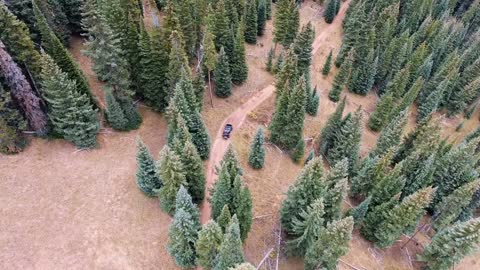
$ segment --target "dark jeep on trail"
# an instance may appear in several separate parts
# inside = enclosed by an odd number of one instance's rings
[[[230,137],[230,135],[233,130],[233,126],[230,124],[226,124],[223,131],[223,138],[225,139],[229,139]]]

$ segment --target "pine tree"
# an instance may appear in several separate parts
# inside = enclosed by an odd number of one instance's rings
[[[187,80],[186,84],[182,83],[177,84],[171,103],[174,102],[170,106],[176,107],[182,116],[184,118],[188,128],[188,130],[192,137],[192,141],[196,148],[198,153],[202,159],[208,158],[210,149],[210,139],[208,133],[201,117],[199,113],[196,109],[196,106],[193,110],[185,98],[185,93],[189,91],[185,88],[193,88],[193,86]],[[193,92],[193,89],[189,90]]]
[[[216,67],[214,71],[215,85],[216,85],[215,90],[216,95],[223,98],[227,97],[231,95],[232,85],[231,80],[232,82],[231,75],[229,65],[228,57],[226,56],[224,48],[222,47],[219,54]]]
[[[96,135],[100,128],[100,126],[96,112],[90,104],[88,98],[84,95],[77,92],[77,88],[75,81],[69,79],[67,74],[61,71],[52,58],[44,53],[43,60],[42,83],[43,97],[47,103],[47,109],[49,120],[53,127],[53,131],[58,135],[73,143],[80,148],[90,148],[96,146]]]
[[[316,199],[321,198],[325,190],[325,184],[323,181],[323,167],[321,158],[317,157],[308,163],[302,170],[295,183],[289,187],[286,199],[282,202],[281,211],[280,209],[282,227],[288,234],[294,234],[292,219],[304,210],[316,200]]]
[[[205,269],[212,269],[214,265],[214,261],[220,249],[220,246],[223,240],[223,234],[221,229],[215,221],[211,220],[206,223],[198,233],[198,239],[195,244],[197,258],[196,261],[197,264]]]
[[[433,182],[438,188],[436,197],[435,197],[433,205],[435,206],[445,197],[451,194],[456,189],[466,183],[473,181],[476,177],[475,167],[478,160],[478,155],[475,154],[475,150],[479,139],[475,139],[467,143],[463,143],[453,148],[442,156],[438,158],[436,167],[442,169],[435,170]]]
[[[203,98],[205,90],[205,74],[202,69],[201,66],[193,78],[192,83],[196,100],[196,105],[197,111],[201,112],[203,108]]]
[[[169,242],[167,248],[168,253],[173,256],[177,265],[183,268],[187,268],[195,266],[195,261],[196,255],[194,246],[198,236],[198,232],[193,225],[194,223],[192,216],[185,209],[181,208],[176,211],[171,225],[169,231]]]
[[[212,94],[211,78],[211,74],[214,69],[215,71],[215,69],[217,62],[217,57],[215,49],[215,37],[213,33],[212,34],[213,29],[213,25],[208,25],[207,23],[204,34],[203,39],[203,43],[202,43],[204,51],[204,57],[203,62],[206,68],[208,79],[208,80],[210,95]],[[211,11],[210,8],[209,11]]]
[[[319,102],[320,104],[320,98],[317,91],[317,90],[316,86],[312,91],[307,101],[306,111],[309,115],[314,116],[316,116],[318,112]]]
[[[407,122],[408,111],[404,110],[397,115],[385,128],[380,134],[380,136],[377,141],[377,143],[374,150],[369,153],[373,156],[383,153],[392,147],[397,147],[400,143],[402,134]]]
[[[315,156],[315,152],[312,148],[312,151],[311,149],[306,159],[305,160],[304,165],[308,164],[311,160],[312,161]]]
[[[214,27],[212,32],[215,38],[215,46],[218,52],[223,46],[227,51],[229,47],[229,43],[233,44],[233,40],[230,40],[230,25],[225,8],[225,4],[224,0],[219,0],[216,4],[216,9],[215,13],[208,12],[208,14],[215,14],[214,19]]]
[[[234,215],[225,235],[218,254],[215,260],[214,266],[213,270],[221,270],[228,269],[236,265],[244,262],[244,257],[242,247],[242,242],[240,236],[239,222],[236,216]]]
[[[217,219],[217,222],[219,226],[221,229],[222,233],[225,233],[231,221],[232,216],[229,210],[228,204],[225,204],[223,207],[221,212]]]
[[[348,82],[352,66],[352,61],[348,58],[341,66],[339,71],[336,75],[334,79],[333,86],[329,93],[329,99],[334,102],[338,102],[340,99],[340,95],[343,89],[347,83]]]
[[[233,57],[230,62],[231,72],[231,78],[233,83],[239,85],[246,81],[248,76],[248,66],[246,62],[246,54],[244,40],[243,38],[244,34],[244,25],[242,20],[238,27],[237,32],[235,37],[234,52]]]
[[[394,155],[395,149],[393,148],[383,154],[383,155],[374,157],[368,156],[363,160],[357,171],[357,173],[351,180],[352,189],[351,190],[353,196],[361,195],[365,195],[372,190],[375,184],[379,182],[388,174],[393,155]]]
[[[375,55],[375,52],[372,48],[367,55],[365,60],[361,62],[361,66],[354,66],[350,79],[348,87],[351,92],[361,95],[366,95],[373,85],[375,76],[377,72],[378,56]],[[357,55],[359,52],[357,50]]]
[[[305,143],[303,138],[300,138],[296,145],[293,149],[290,155],[293,161],[297,163],[303,158],[305,150]]]
[[[257,16],[257,32],[258,36],[263,36],[266,24],[267,18],[267,8],[266,6],[268,1],[272,1],[270,0],[260,0],[258,1]]]
[[[370,204],[371,200],[371,196],[369,196],[357,206],[349,211],[348,215],[353,217],[354,221],[356,227],[360,227],[362,224],[369,209]]]
[[[415,193],[407,197],[398,205],[388,212],[384,221],[380,223],[375,234],[376,239],[375,244],[380,247],[383,248],[390,246],[398,239],[399,239],[407,228],[416,225],[421,217],[425,214],[425,209],[431,201],[435,193],[435,189],[431,187],[427,187],[418,191]]]
[[[240,191],[234,193],[233,201],[236,207],[235,214],[238,218],[240,227],[240,236],[242,241],[245,241],[253,223],[252,202],[251,194],[248,187],[244,186],[239,176],[238,175],[233,188]]]
[[[35,79],[39,79],[42,67],[41,56],[35,48],[35,45],[30,37],[30,33],[25,22],[21,21],[21,17],[17,18],[3,3],[0,3],[0,38],[7,49],[9,53],[16,63],[24,63]],[[34,24],[33,12],[32,10],[31,19],[31,24]],[[13,1],[8,3],[9,7],[18,1]],[[26,10],[22,5],[21,10]],[[30,23],[27,20],[26,23]]]
[[[298,67],[297,68],[298,74],[301,75],[305,74],[309,71],[311,63],[312,57],[312,45],[315,35],[314,29],[310,21],[309,23],[302,27],[301,31],[296,38],[293,46],[293,50],[297,57],[298,62],[297,63]]]
[[[418,259],[426,263],[430,269],[450,269],[452,265],[461,260],[462,258],[471,254],[475,251],[479,241],[480,241],[480,218],[472,219],[471,220],[453,225],[439,232],[433,237],[431,242],[424,250],[423,254],[418,256]]]
[[[294,217],[292,222],[293,226],[293,232],[297,237],[287,242],[287,250],[288,254],[295,256],[304,256],[308,248],[313,245],[318,238],[323,228],[324,218],[323,220],[324,210],[323,199],[317,199],[297,216],[299,217]]]
[[[267,58],[266,66],[266,70],[271,73],[273,73],[274,68],[273,67],[274,51],[272,47],[269,51]]]
[[[269,128],[271,132],[271,141],[280,145],[288,149],[293,149],[302,137],[303,131],[307,93],[306,92],[305,78],[303,76],[291,91],[291,93],[284,93],[277,107],[274,117]]]
[[[348,184],[348,160],[344,159],[334,165],[330,172],[327,176],[328,191],[324,198],[325,213],[324,217],[325,223],[331,222],[340,218],[341,214],[341,208],[343,201],[346,197],[349,189]]]
[[[266,20],[270,20],[272,15],[272,1],[270,0],[265,0],[266,6]]]
[[[276,80],[275,84],[276,88],[276,100],[278,104],[282,99],[285,101],[285,105],[288,106],[289,94],[283,96],[283,93],[292,92],[288,91],[295,86],[299,78],[300,78],[298,70],[298,58],[293,49],[291,48],[286,51],[285,60],[283,60],[283,56],[281,54],[277,60],[282,62],[276,72]]]
[[[191,141],[187,141],[183,148],[182,154],[180,156],[185,172],[186,186],[193,199],[196,203],[200,203],[204,198],[205,194],[205,190],[206,180],[202,161],[194,145]]]
[[[390,117],[394,108],[394,97],[392,91],[383,95],[378,102],[376,106],[375,110],[371,115],[368,122],[368,127],[373,131],[380,131],[385,125],[389,121],[387,121]]]
[[[324,269],[332,270],[336,269],[338,259],[348,252],[349,242],[352,238],[352,234],[354,222],[352,217],[348,217],[341,220],[335,221],[331,223],[323,230],[321,232],[317,241],[312,245],[308,249],[305,256],[305,270],[311,270],[318,269],[318,267],[322,267]]]
[[[75,80],[79,92],[86,95],[90,99],[92,104],[97,105],[96,101],[94,97],[91,92],[85,77],[79,67],[75,62],[72,57],[64,47],[60,41],[52,31],[49,27],[44,16],[36,4],[36,1],[33,1],[33,8],[35,15],[36,23],[41,34],[42,40],[42,46],[45,50],[54,60],[61,70],[67,73],[70,79]]]
[[[345,106],[346,100],[345,97],[337,107],[335,111],[329,118],[327,122],[323,128],[320,135],[319,142],[320,140],[319,149],[319,153],[322,155],[328,156],[329,150],[333,147],[335,139],[335,132],[341,128],[342,122],[342,116]]]
[[[255,0],[248,0],[247,3],[246,11],[245,24],[245,40],[246,42],[251,44],[255,44],[257,40],[258,27],[257,20],[258,16],[257,11],[257,1]]]
[[[265,158],[265,153],[264,140],[265,140],[262,127],[261,129],[260,127],[257,132],[251,145],[251,148],[249,156],[249,164],[255,169],[260,169],[263,167]]]
[[[192,219],[192,229],[194,229],[197,233],[201,228],[200,219],[200,215],[199,210],[196,204],[193,203],[192,198],[185,187],[181,185],[176,195],[175,204],[175,211],[179,211],[177,210],[182,209],[184,210],[191,215]]]
[[[372,196],[372,200],[371,204],[374,206],[380,205],[397,194],[401,192],[405,184],[405,178],[402,174],[403,167],[403,163],[399,163],[389,172],[384,176],[375,180],[378,180],[373,184],[373,188],[368,194]]]
[[[439,231],[447,227],[455,221],[456,221],[462,211],[462,209],[468,205],[476,191],[480,189],[480,179],[472,182],[467,183],[454,190],[451,194],[446,197],[444,197],[437,207],[433,225],[435,230]]]
[[[369,208],[370,208],[365,217],[365,219],[360,231],[365,238],[370,241],[376,241],[375,233],[377,230],[379,225],[385,220],[388,213],[398,204],[399,196],[394,196],[387,201],[379,205],[374,205],[370,204]]]
[[[326,76],[330,73],[332,61],[333,54],[333,50],[331,50],[327,58],[322,70],[322,74],[325,76]]]
[[[139,76],[140,87],[139,91],[145,99],[147,105],[154,108],[156,110],[163,112],[166,108],[168,103],[167,96],[167,91],[165,83],[166,81],[167,66],[168,56],[162,48],[162,42],[167,42],[160,39],[160,32],[155,29],[151,36],[150,36],[141,23],[141,29],[139,41],[140,52],[139,53],[139,61],[141,69]]]
[[[337,11],[338,0],[328,0],[328,1],[326,4],[326,8],[324,16],[325,18],[325,22],[328,22],[326,23],[331,24],[333,21],[336,15]]]
[[[170,90],[168,93],[168,97],[171,98],[173,94],[172,90],[174,89],[180,78],[178,75],[181,74],[182,70],[186,70],[188,75],[190,78],[190,69],[189,69],[187,56],[183,47],[182,44],[183,43],[181,34],[174,30],[170,36],[171,44],[171,48],[169,56],[169,63],[167,77],[167,85]]]
[[[276,10],[276,14],[274,22],[274,42],[282,44],[284,47],[288,47],[294,40],[297,34],[299,25],[299,13],[294,0],[279,0],[277,4]]]
[[[108,123],[113,129],[123,131],[128,130],[127,125],[128,125],[128,121],[119,103],[112,93],[111,89],[106,89],[105,94],[106,107],[105,110],[106,119]]]
[[[136,181],[137,185],[142,192],[149,196],[155,196],[162,185],[162,182],[157,172],[154,160],[145,144],[138,137],[137,142],[137,153],[136,158],[138,167],[136,174]]]
[[[160,154],[160,158],[157,164],[159,175],[163,182],[163,185],[159,191],[160,207],[166,212],[173,215],[175,208],[175,202],[177,193],[181,185],[185,185],[186,183],[184,168],[178,155],[167,146],[165,146],[162,150]]]
[[[357,162],[359,157],[360,145],[362,132],[361,127],[362,115],[360,107],[353,115],[349,113],[342,122],[338,130],[334,130],[334,136],[331,149],[328,152],[326,156],[331,164],[335,164],[345,158],[348,160],[349,173],[353,174]]]
[[[0,115],[3,115],[0,119],[0,127],[3,132],[0,136],[0,153],[9,154],[20,152],[27,142],[25,137],[20,133],[27,128],[27,123],[23,116],[13,102],[11,96],[9,89],[5,89],[0,83]]]
[[[272,73],[275,74],[276,74],[282,70],[283,66],[283,53],[280,53],[280,55],[278,57],[274,67],[273,66]]]
[[[435,171],[435,155],[436,148],[432,149],[422,149],[423,147],[417,150],[407,157],[403,163],[403,174],[406,179],[405,185],[402,192],[402,198],[411,194],[422,188],[424,188],[432,184],[433,180],[433,175]]]

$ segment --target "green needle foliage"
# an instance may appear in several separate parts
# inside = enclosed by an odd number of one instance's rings
[[[162,182],[157,171],[154,160],[148,149],[141,139],[139,137],[137,140],[137,153],[136,157],[137,163],[136,181],[137,185],[142,192],[147,195],[152,197],[157,195],[158,190],[162,187]]]
[[[183,166],[180,159],[177,154],[173,151],[167,146],[165,146],[160,153],[160,158],[157,166],[160,177],[163,181],[163,185],[159,191],[160,206],[166,213],[173,214],[175,210],[175,205],[176,197],[177,193],[181,185],[186,185],[185,172]]]
[[[359,227],[362,225],[366,215],[369,210],[369,208],[371,200],[371,196],[369,196],[357,206],[348,212],[348,216],[352,216],[354,220],[355,226],[355,227]]]
[[[266,24],[267,18],[266,2],[267,3],[269,1],[271,2],[271,0],[259,0],[258,2],[257,19],[257,32],[258,36],[263,36]]]
[[[231,221],[232,216],[231,216],[228,205],[226,203],[223,207],[221,212],[218,218],[217,219],[218,225],[220,226],[222,233],[225,233]]]
[[[450,269],[452,265],[458,262],[463,258],[473,253],[476,249],[480,240],[480,218],[476,218],[465,222],[455,224],[439,232],[433,237],[431,242],[424,250],[423,254],[418,256],[418,260],[425,262],[430,269]]]
[[[244,41],[243,37],[244,35],[244,25],[242,20],[238,27],[237,32],[235,37],[234,52],[233,56],[230,62],[231,72],[231,78],[233,83],[239,85],[246,81],[248,77],[248,66],[246,62],[246,53]]]
[[[462,209],[468,205],[476,191],[480,189],[480,180],[475,180],[477,181],[470,182],[461,186],[448,196],[443,198],[439,204],[436,209],[437,214],[435,215],[434,220],[433,227],[438,231],[447,227],[455,221],[456,221],[462,211]]]
[[[327,76],[330,72],[332,63],[333,51],[331,50],[327,58],[322,70],[322,74],[325,76]]]
[[[230,268],[230,270],[255,270],[256,268],[249,263],[238,264],[235,268]]]
[[[340,69],[336,75],[334,79],[333,86],[329,93],[329,99],[334,102],[338,102],[340,99],[341,92],[342,92],[349,79],[351,70],[352,68],[352,62],[349,57],[341,66]]]
[[[389,119],[391,114],[394,107],[394,98],[393,93],[390,92],[383,95],[380,99],[376,106],[375,111],[371,115],[368,122],[368,127],[373,131],[380,131],[385,125],[388,121],[387,120]]]
[[[194,144],[188,139],[184,146],[182,152],[179,154],[185,171],[185,175],[187,186],[186,186],[194,201],[194,202],[199,203],[204,200],[205,194],[206,179],[204,171],[203,163],[198,153]]]
[[[242,243],[240,236],[239,221],[235,215],[234,215],[225,235],[218,254],[215,260],[215,265],[213,270],[221,270],[228,269],[244,262],[244,259]]]
[[[36,24],[41,34],[42,46],[45,50],[53,59],[63,72],[65,72],[69,75],[69,79],[76,81],[78,91],[82,94],[85,94],[90,99],[92,104],[97,105],[96,101],[90,90],[88,83],[84,75],[69,53],[64,47],[62,43],[55,34],[49,27],[47,22],[42,12],[37,5],[36,1],[32,1]]]
[[[325,18],[325,22],[330,23],[328,24],[332,23],[337,13],[338,7],[340,4],[340,0],[328,0],[328,1],[326,4],[326,8],[324,16]]]
[[[341,128],[342,122],[342,118],[343,112],[345,107],[346,99],[344,98],[341,103],[337,105],[335,112],[330,116],[326,124],[322,130],[320,135],[319,142],[320,140],[319,147],[319,153],[322,155],[328,156],[329,150],[333,147],[336,135],[334,134]]]
[[[324,218],[323,220],[324,210],[323,199],[317,199],[310,205],[297,216],[299,217],[294,217],[292,222],[293,226],[293,231],[297,237],[287,242],[287,253],[293,256],[304,256],[308,248],[313,245],[318,238],[323,228]]]
[[[274,51],[272,47],[269,51],[267,58],[266,66],[266,70],[271,73],[273,73],[273,67]]]
[[[310,115],[312,116],[316,116],[317,115],[320,101],[320,97],[317,91],[317,90],[316,86],[309,95],[309,97],[307,100],[306,112]]]
[[[336,269],[339,258],[347,253],[349,248],[349,242],[352,238],[352,234],[354,222],[352,217],[348,217],[341,220],[331,222],[324,230],[322,230],[317,241],[309,247],[305,256],[305,270],[312,270],[321,268],[324,269],[332,270]]]
[[[383,153],[389,149],[393,147],[398,147],[401,141],[402,134],[407,122],[408,112],[407,110],[404,110],[393,119],[385,128],[380,134],[376,144],[375,149],[370,152],[371,156],[379,155]]]
[[[317,199],[322,197],[322,195],[325,191],[325,185],[323,177],[323,167],[321,158],[317,157],[311,161],[303,168],[294,184],[289,187],[286,199],[282,202],[281,211],[280,209],[282,227],[288,234],[295,234],[293,227],[293,218],[303,211]]]
[[[311,21],[302,27],[301,31],[296,38],[293,47],[294,52],[297,56],[297,70],[299,75],[305,74],[309,72],[312,59],[312,44],[315,36],[315,32],[312,24],[311,25]]]
[[[379,247],[383,248],[391,246],[394,242],[402,236],[406,229],[417,224],[421,217],[425,214],[426,210],[434,195],[435,189],[431,187],[427,187],[418,191],[415,193],[405,198],[402,202],[387,213],[384,221],[380,223],[375,234],[376,239],[375,244]]]
[[[167,248],[168,253],[175,259],[175,263],[179,266],[183,268],[189,268],[195,266],[195,260],[196,256],[195,251],[195,242],[197,241],[198,233],[194,225],[194,221],[195,222],[190,213],[189,213],[184,209],[180,207],[175,213],[172,224],[169,230],[169,240]]]
[[[259,128],[257,132],[251,145],[251,148],[249,156],[249,164],[255,169],[260,169],[263,167],[265,159],[265,150],[264,143],[265,139],[264,135],[263,130],[262,128]]]
[[[231,96],[232,86],[232,80],[230,71],[229,62],[228,58],[223,47],[222,47],[219,54],[216,67],[214,71],[215,86],[215,94],[219,97],[225,98]]]
[[[54,133],[73,143],[80,148],[91,148],[96,146],[96,136],[100,128],[97,112],[90,103],[87,96],[77,91],[77,85],[66,73],[61,71],[52,58],[45,54],[43,56],[43,70],[41,76],[42,95],[47,104],[47,114]]]
[[[257,1],[255,0],[247,0],[246,14],[245,23],[245,40],[246,42],[251,44],[255,44],[257,40],[258,27],[259,27],[257,23],[258,18],[257,9]]]
[[[279,0],[276,6],[276,15],[274,19],[274,32],[273,30],[274,37],[273,42],[282,44],[284,47],[288,47],[294,40],[297,34],[299,26],[299,12],[295,2],[295,0]]]
[[[220,246],[223,240],[223,234],[221,229],[219,225],[214,221],[210,220],[201,229],[198,234],[198,239],[195,245],[197,258],[196,261],[197,264],[205,269],[212,269],[214,265],[214,261],[220,249]]]
[[[112,93],[111,89],[106,89],[105,94],[106,106],[105,110],[106,118],[108,123],[113,129],[123,131],[128,130],[127,125],[128,125],[128,121],[119,103]]]

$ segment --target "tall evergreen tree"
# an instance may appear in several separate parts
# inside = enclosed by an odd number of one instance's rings
[[[335,134],[340,128],[342,124],[342,115],[345,107],[346,99],[344,98],[341,103],[337,105],[335,112],[330,116],[327,122],[323,128],[320,135],[319,153],[322,155],[328,156],[329,150],[333,147],[335,139]]]
[[[367,55],[365,60],[361,62],[361,66],[354,66],[352,74],[350,80],[349,85],[349,90],[357,94],[362,95],[366,95],[373,85],[375,76],[377,71],[378,57],[372,48]],[[359,51],[356,52],[359,53]]]
[[[276,14],[274,22],[274,42],[282,44],[284,47],[288,47],[294,40],[297,34],[299,25],[299,13],[294,0],[280,0],[277,4],[276,10]]]
[[[215,70],[216,65],[217,61],[217,57],[215,49],[215,37],[213,33],[214,25],[211,25],[207,24],[204,33],[202,44],[204,51],[204,57],[203,62],[206,68],[208,79],[209,88],[210,94],[210,98],[212,95],[211,74],[213,70]],[[209,11],[211,11],[210,7],[209,5]],[[210,101],[213,102],[212,100]]]
[[[333,86],[329,93],[329,98],[331,101],[338,102],[340,99],[340,95],[343,89],[347,83],[348,82],[352,66],[352,61],[348,58],[347,61],[341,65],[340,69],[336,75],[334,79]]]
[[[379,205],[370,205],[370,210],[368,211],[363,224],[360,231],[365,238],[370,241],[376,241],[375,232],[377,231],[378,227],[386,218],[388,213],[398,204],[399,196],[394,196],[387,201]]]
[[[375,149],[370,152],[370,155],[374,156],[383,153],[387,150],[392,147],[397,147],[400,143],[401,137],[407,121],[408,111],[404,110],[397,115],[385,128],[380,134],[376,144]]]
[[[257,40],[258,28],[259,27],[257,21],[258,21],[257,6],[257,1],[255,0],[247,0],[246,12],[245,23],[245,34],[244,32],[246,42],[251,44],[255,44]]]
[[[79,92],[86,95],[91,100],[92,104],[97,105],[96,101],[90,90],[89,86],[85,77],[79,67],[75,62],[72,57],[64,47],[60,41],[52,31],[49,27],[45,18],[40,10],[36,4],[36,1],[33,1],[33,8],[35,15],[36,23],[41,34],[42,46],[45,50],[54,60],[61,70],[67,73],[70,79],[75,80]]]
[[[458,218],[462,211],[462,209],[468,205],[476,191],[480,189],[480,179],[472,182],[467,183],[461,186],[454,191],[448,196],[443,198],[437,207],[433,225],[436,230],[438,231],[447,227],[454,222]]]
[[[181,208],[175,212],[172,224],[169,230],[169,242],[167,248],[169,254],[174,257],[176,264],[182,268],[186,268],[195,266],[195,260],[196,256],[194,247],[196,240],[197,242],[198,233],[193,225],[194,223],[192,216],[185,209]]]
[[[0,83],[0,115],[3,115],[0,119],[0,127],[3,132],[0,136],[0,153],[9,154],[20,152],[27,142],[25,137],[21,132],[27,128],[27,123],[25,119],[13,102],[11,96],[9,89],[5,89]]]
[[[339,5],[339,0],[328,0],[328,1],[326,4],[326,8],[324,16],[325,18],[325,22],[330,23],[328,24],[332,23],[337,13],[337,5]]]
[[[215,13],[208,13],[214,15],[215,14],[213,21],[214,26],[212,32],[215,38],[215,46],[218,52],[223,46],[227,51],[230,46],[229,44],[233,44],[233,40],[230,39],[230,32],[231,30],[229,21],[225,7],[225,0],[219,0],[216,4],[216,9]]]
[[[269,51],[267,56],[266,69],[268,72],[273,73],[274,69],[273,65],[274,55],[274,51],[272,47]]]
[[[100,128],[100,126],[96,112],[91,105],[87,96],[78,92],[75,81],[69,79],[67,74],[61,71],[52,58],[45,54],[43,55],[42,88],[42,94],[47,104],[47,110],[50,122],[53,128],[53,132],[71,142],[80,148],[90,148],[96,146],[96,135]]]
[[[42,107],[42,100],[34,92],[18,65],[13,60],[9,53],[5,49],[4,43],[0,40],[0,70],[7,86],[10,90],[11,96],[13,99],[18,101],[18,105],[22,110],[31,128],[40,135],[46,134],[47,130],[47,116]]]
[[[186,183],[184,168],[178,155],[167,146],[165,146],[160,153],[160,157],[159,161],[157,165],[159,174],[163,182],[163,185],[159,191],[160,207],[166,212],[170,214],[174,214],[175,206],[176,196],[179,189],[181,185],[185,185]]]
[[[221,270],[228,269],[244,262],[244,258],[242,246],[242,242],[240,236],[239,222],[236,216],[234,215],[225,235],[218,254],[215,260],[214,266],[213,270]]]
[[[376,105],[375,111],[371,114],[368,123],[368,127],[373,131],[380,131],[384,127],[391,115],[394,107],[394,96],[392,92],[390,92],[383,95],[380,99]]]
[[[225,204],[223,207],[221,212],[217,219],[217,222],[220,227],[222,232],[225,233],[231,221],[232,216],[229,210],[228,204]]]
[[[228,58],[223,47],[222,47],[219,54],[216,67],[214,72],[215,84],[216,85],[215,90],[216,95],[223,98],[227,97],[231,95],[232,85],[232,80],[230,71],[229,62]]]
[[[214,265],[214,261],[220,249],[220,246],[223,240],[223,234],[221,229],[219,225],[214,221],[210,220],[201,229],[198,234],[198,239],[195,244],[197,257],[196,262],[197,264],[205,269],[212,269]]]
[[[426,263],[430,269],[449,269],[454,264],[462,259],[462,258],[471,254],[475,251],[480,241],[480,218],[476,218],[465,222],[455,224],[439,232],[433,237],[431,242],[424,250],[423,254],[419,255],[418,259]]]
[[[105,111],[106,119],[108,123],[113,129],[122,131],[127,130],[129,130],[127,128],[128,122],[124,113],[119,103],[115,97],[113,95],[111,90],[110,89],[106,89],[105,94],[105,98],[106,106]]]
[[[306,90],[305,79],[303,76],[294,88],[288,93],[283,93],[271,124],[269,128],[271,132],[271,140],[275,143],[277,143],[287,149],[293,149],[302,137],[303,131],[306,102]]]
[[[435,155],[436,148],[429,150],[420,148],[409,156],[405,159],[403,167],[403,174],[406,179],[405,185],[402,192],[402,197],[412,194],[418,190],[426,187],[432,184],[433,180],[433,175],[435,171]]]
[[[362,132],[361,129],[361,125],[362,117],[361,108],[359,108],[354,115],[348,114],[342,122],[340,128],[334,131],[334,137],[331,148],[328,151],[326,155],[330,163],[334,164],[340,161],[347,157],[349,170],[350,174],[353,174],[355,167],[359,157],[360,145]]]
[[[368,194],[372,196],[372,200],[371,204],[375,206],[379,205],[383,203],[401,192],[405,184],[405,177],[402,175],[403,163],[399,163],[389,172],[382,177],[378,179],[376,183],[373,183],[373,188]]]
[[[320,99],[316,86],[312,91],[311,93],[306,93],[310,95],[309,96],[307,100],[306,112],[310,115],[312,116],[316,116],[317,115],[320,101]]]
[[[182,35],[178,33],[175,29],[170,36],[171,44],[171,48],[169,56],[169,61],[167,77],[167,83],[169,91],[168,96],[169,100],[173,96],[174,92],[172,90],[174,89],[180,78],[179,74],[181,74],[182,70],[186,71],[190,78],[190,69],[188,65],[188,59],[183,46]]]
[[[327,58],[322,70],[322,74],[325,76],[329,74],[331,69],[333,53],[333,51],[332,49],[327,57]]]
[[[317,157],[308,163],[302,170],[295,183],[289,187],[286,199],[282,202],[281,211],[280,209],[282,227],[288,234],[294,234],[293,226],[293,218],[303,211],[317,199],[321,198],[325,190],[325,185],[323,175],[323,167],[321,158]]]
[[[251,145],[251,147],[249,155],[249,164],[255,169],[260,169],[263,167],[265,158],[265,151],[264,140],[265,140],[262,127],[261,129],[260,127],[257,132]]]
[[[237,32],[235,37],[234,52],[233,57],[230,62],[231,70],[231,78],[233,83],[237,84],[241,84],[247,80],[248,74],[248,66],[246,62],[246,53],[244,41],[243,37],[244,35],[244,25],[242,20],[238,27]]]
[[[298,61],[297,64],[298,66],[297,69],[300,76],[309,72],[312,58],[312,45],[315,35],[313,26],[310,21],[309,23],[302,27],[301,31],[296,38],[293,47],[294,52],[297,56]]]
[[[185,171],[185,175],[187,186],[186,186],[194,201],[194,202],[199,203],[204,200],[205,192],[206,180],[202,161],[197,151],[195,145],[191,141],[187,141],[180,156]]]
[[[376,239],[375,244],[380,247],[384,248],[392,245],[397,239],[401,237],[404,232],[408,227],[416,225],[419,220],[425,213],[425,209],[431,201],[434,195],[435,189],[431,187],[427,187],[407,197],[398,205],[388,212],[384,221],[380,223],[375,234]]]
[[[154,160],[145,144],[144,144],[139,137],[137,140],[137,153],[136,157],[137,163],[136,181],[137,185],[142,192],[149,196],[155,196],[162,185],[162,182],[157,171]]]
[[[272,16],[272,1],[270,0],[265,0],[266,6],[266,20],[270,20]]]
[[[271,3],[271,0],[260,0],[258,1],[257,16],[257,32],[258,36],[263,36],[266,24],[267,18],[267,2],[270,1]]]
[[[348,212],[348,216],[352,216],[356,227],[360,227],[361,226],[366,215],[369,209],[370,204],[371,200],[371,196],[369,196],[357,206],[353,208]]]
[[[330,270],[336,269],[339,258],[347,253],[349,248],[349,242],[352,238],[352,234],[354,222],[352,217],[348,217],[341,220],[335,221],[331,223],[323,230],[321,232],[317,241],[309,247],[305,256],[305,270],[312,270],[317,269],[320,267]]]
[[[324,218],[323,220],[324,210],[323,199],[317,199],[310,205],[300,213],[298,217],[294,217],[292,222],[293,226],[293,231],[297,237],[287,242],[287,250],[289,254],[294,255],[300,256],[304,256],[308,248],[313,245],[318,238],[323,228]]]

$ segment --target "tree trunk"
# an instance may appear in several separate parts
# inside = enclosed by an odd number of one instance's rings
[[[12,57],[8,54],[2,41],[0,39],[0,70],[4,75],[7,84],[11,90],[13,97],[24,112],[30,126],[38,135],[43,135],[46,133],[47,123],[47,117],[41,106],[41,99],[37,96],[36,96],[34,91],[31,87],[19,66],[13,61]]]

